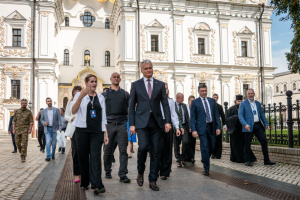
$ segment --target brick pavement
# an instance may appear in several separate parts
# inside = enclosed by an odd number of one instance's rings
[[[21,163],[21,161],[19,153],[14,154],[10,152],[12,152],[13,148],[11,140],[11,137],[1,137],[0,140],[0,194],[1,199],[13,200],[18,199],[25,193],[27,189],[48,164],[45,160],[46,154],[39,151],[37,139],[29,139],[27,157],[25,163]]]

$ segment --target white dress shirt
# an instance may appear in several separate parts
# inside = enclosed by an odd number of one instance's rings
[[[257,107],[254,99],[253,103],[252,101],[248,99],[250,104],[250,108],[251,107],[254,118],[254,122],[259,122],[258,112]],[[256,114],[254,116],[254,112],[255,110]]]
[[[52,108],[50,109],[48,108],[47,112],[49,123],[48,121],[48,126],[52,126],[53,122],[53,109]]]
[[[146,88],[147,94],[148,92],[148,78],[143,77],[144,83]],[[153,93],[153,77],[150,78],[150,83],[152,90]]]
[[[189,104],[187,104],[187,108],[189,116],[190,117],[191,117],[190,114],[190,109]]]
[[[169,108],[170,106],[171,119],[172,123],[177,130],[179,127],[179,122],[178,117],[175,110],[175,103],[173,99],[168,98]],[[161,102],[160,104],[161,110],[163,119],[165,119],[163,108]]]
[[[205,112],[206,112],[205,102],[206,102],[208,106],[208,110],[210,117],[211,121],[209,122],[207,120],[207,123],[213,122],[212,121],[212,117],[211,113],[210,104],[206,96],[205,100],[204,101],[202,97],[199,97],[201,100],[203,104]]]
[[[185,124],[185,116],[183,106],[181,105],[182,114],[182,118],[183,118],[182,124]],[[178,103],[176,101],[176,103],[178,109],[178,113],[180,108],[180,107]]]
[[[70,124],[72,121],[73,117],[74,117],[78,116],[76,114],[74,115],[73,116],[72,111],[71,109],[74,103],[73,99],[72,101],[68,101],[66,108],[65,114],[65,118],[64,116],[65,120],[67,120]]]
[[[77,127],[82,128],[87,128],[86,118],[87,114],[87,106],[90,101],[91,101],[89,95],[85,95],[87,96],[83,97],[79,108],[76,114],[77,114],[77,117],[75,119],[72,124]],[[103,95],[97,93],[98,98],[102,109],[102,124],[101,122],[102,127],[102,131],[106,131],[106,126],[105,126],[107,123],[106,112],[105,99]],[[76,102],[80,94],[80,92],[77,92],[73,100],[74,104]],[[71,109],[72,111],[72,106]]]

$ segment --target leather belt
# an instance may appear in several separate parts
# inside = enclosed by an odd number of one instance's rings
[[[106,122],[109,124],[118,125],[125,124],[123,123],[119,123],[111,122]]]
[[[212,122],[210,122],[205,124],[209,125],[212,125],[214,123]]]

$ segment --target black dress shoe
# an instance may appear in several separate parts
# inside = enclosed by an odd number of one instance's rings
[[[137,179],[136,179],[139,186],[143,186],[144,179],[143,174],[138,174]]]
[[[105,191],[105,188],[101,188],[101,189],[94,190],[94,195],[97,195],[101,193],[105,193],[106,189]]]
[[[52,156],[52,160],[55,160],[55,158],[56,157]]]
[[[156,184],[156,182],[150,182],[149,185],[150,188],[155,191],[159,191],[159,188]]]
[[[254,165],[250,162],[248,161],[244,163],[246,164],[244,165],[252,167]]]
[[[13,151],[12,153],[17,153],[17,151]]]
[[[194,164],[195,162],[195,160],[193,159],[191,159],[191,163]]]
[[[161,176],[162,181],[163,180],[167,180],[167,177],[165,176]]]
[[[112,179],[111,173],[110,172],[106,172],[105,178],[108,179]]]
[[[126,176],[121,178],[120,177],[120,182],[126,183],[130,183],[132,181]]]
[[[90,188],[88,186],[84,186],[80,188],[82,188],[82,190],[88,190]]]
[[[115,163],[115,159],[113,155],[112,159],[112,163]]]
[[[50,162],[50,158],[46,158],[45,161]]]
[[[209,171],[205,171],[204,170],[203,175],[208,176],[209,176]]]
[[[264,165],[275,165],[276,163],[277,162],[273,162],[269,160],[270,161],[264,162]]]
[[[187,162],[186,161],[182,161],[182,166],[187,166]]]
[[[59,148],[58,151],[58,152],[62,152],[61,151],[62,148]]]
[[[216,158],[214,154],[212,154],[211,157],[211,159],[215,159]]]

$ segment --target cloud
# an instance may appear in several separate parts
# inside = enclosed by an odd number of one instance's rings
[[[281,43],[280,40],[274,40],[273,42],[272,40],[272,45],[275,45]]]
[[[276,68],[275,73],[283,72],[288,71],[288,63],[286,58],[285,53],[290,52],[290,50],[289,48],[285,48],[283,49],[273,50],[272,55],[272,59],[273,67],[277,67],[277,70]]]

